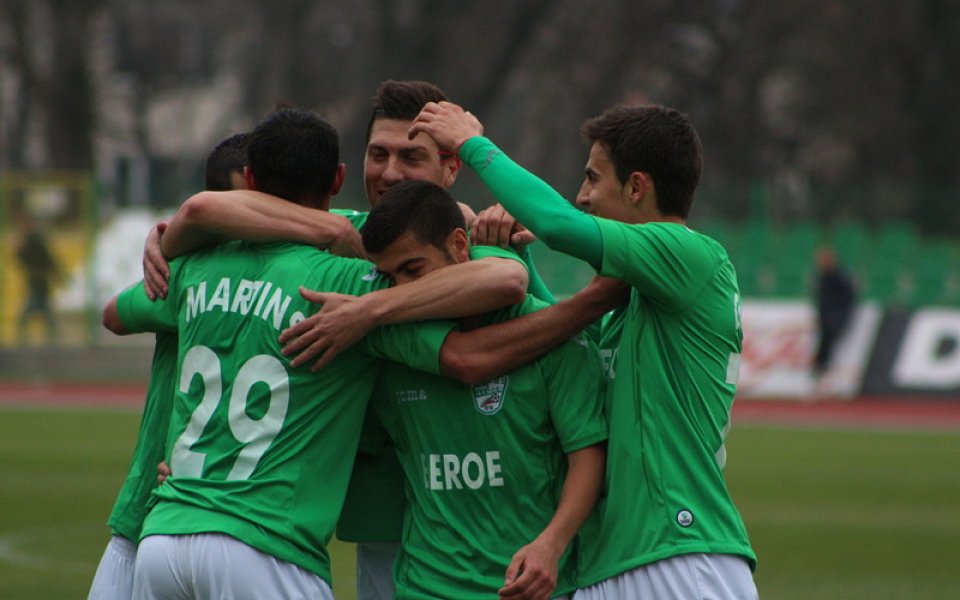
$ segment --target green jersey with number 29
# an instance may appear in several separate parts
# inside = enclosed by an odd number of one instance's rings
[[[172,261],[168,299],[152,303],[133,289],[123,293],[117,303],[121,320],[130,331],[179,330],[179,371],[167,447],[172,476],[154,493],[160,501],[146,519],[142,535],[225,533],[267,554],[298,565],[330,581],[329,562],[326,545],[332,535],[346,489],[362,421],[381,358],[390,358],[436,374],[439,368],[439,349],[452,323],[436,322],[377,329],[315,374],[307,366],[294,369],[280,352],[279,333],[318,309],[299,295],[297,287],[359,295],[388,285],[366,261],[340,258],[310,247],[284,243],[258,244],[234,242]]]

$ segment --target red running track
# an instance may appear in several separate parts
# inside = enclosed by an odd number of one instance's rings
[[[805,402],[794,400],[774,400],[738,399],[735,403],[733,413],[734,424],[773,424],[791,426],[852,427],[911,429],[931,429],[960,432],[960,398],[937,400],[917,398],[858,398],[844,401]],[[0,382],[0,405],[29,407],[114,408],[138,408],[142,405],[146,386],[142,384],[60,383],[16,383]]]

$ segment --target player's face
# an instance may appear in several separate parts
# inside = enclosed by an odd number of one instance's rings
[[[375,205],[386,191],[394,184],[408,180],[421,180],[430,182],[447,189],[455,180],[459,165],[457,161],[450,159],[442,159],[438,146],[430,136],[420,133],[412,140],[408,139],[408,130],[412,123],[411,121],[381,118],[373,121],[364,161],[364,179],[367,198],[371,206]]]
[[[392,279],[397,286],[408,283],[438,269],[467,260],[465,252],[466,234],[461,228],[452,233],[443,249],[419,242],[411,232],[406,232],[379,253],[371,254],[371,258],[375,263],[378,271]]]
[[[584,173],[584,178],[577,196],[577,205],[590,214],[623,222],[637,222],[634,205],[631,198],[629,185],[621,183],[616,174],[613,162],[605,145],[595,141],[591,148]]]

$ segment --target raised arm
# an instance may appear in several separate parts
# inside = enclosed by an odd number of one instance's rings
[[[182,205],[171,220],[162,238],[162,249],[165,256],[172,258],[194,250],[228,240],[239,239],[255,242],[292,241],[327,248],[336,247],[347,252],[338,254],[346,256],[365,256],[359,234],[345,217],[296,204],[273,196],[250,190],[235,190],[223,192],[202,192],[193,196]]]
[[[595,267],[599,267],[602,255],[602,245],[600,233],[594,217],[581,212],[543,181],[515,163],[489,140],[482,137],[483,127],[473,115],[451,102],[427,103],[410,128],[411,136],[423,131],[434,138],[442,149],[456,152],[480,177],[504,208],[541,240],[553,249],[586,261]]]

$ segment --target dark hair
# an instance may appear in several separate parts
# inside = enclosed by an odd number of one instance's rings
[[[425,105],[429,102],[438,102],[448,100],[446,94],[436,85],[428,82],[415,80],[403,81],[388,80],[381,83],[372,99],[372,109],[366,133],[366,141],[370,140],[370,134],[375,120],[382,118],[413,121]]]
[[[317,114],[309,110],[284,108],[276,111],[257,125],[250,135],[248,147],[248,165],[254,176],[258,190],[304,205],[316,205],[330,194],[339,162],[339,144],[337,131]]]
[[[223,140],[213,149],[206,159],[204,172],[205,180],[205,189],[211,191],[226,191],[232,189],[231,173],[235,171],[241,172],[248,163],[247,158],[247,147],[250,133],[237,133]]]
[[[698,135],[686,115],[675,109],[654,105],[632,107],[619,105],[608,109],[597,117],[585,121],[581,127],[582,136],[589,142],[598,142],[607,147],[619,181],[625,184],[631,173],[638,171],[650,174],[656,189],[659,210],[666,215],[687,218],[702,171],[702,146]]]
[[[464,217],[458,204],[445,189],[430,182],[415,180],[401,182],[391,187],[371,210],[361,232],[362,240],[368,253],[379,253],[409,230],[419,243],[432,245],[441,249],[445,249],[445,242],[451,232],[458,228],[466,229]]]

